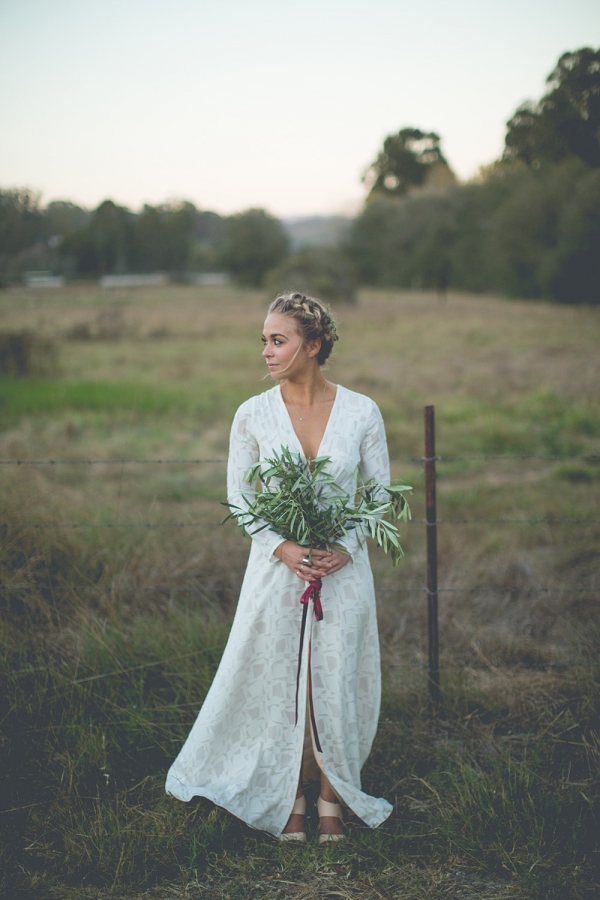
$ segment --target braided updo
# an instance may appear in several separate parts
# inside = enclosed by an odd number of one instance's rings
[[[317,361],[320,366],[324,365],[332,351],[334,342],[338,340],[336,327],[330,311],[321,301],[297,292],[279,295],[269,306],[268,313],[279,313],[289,315],[295,319],[297,331],[305,343],[320,340],[321,345],[317,355]]]

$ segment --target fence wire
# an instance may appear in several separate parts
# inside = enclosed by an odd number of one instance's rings
[[[90,584],[85,582],[65,585],[61,586],[68,589],[91,593],[100,591],[130,593],[188,594],[206,597],[207,592],[205,588],[173,585],[153,586],[119,585],[111,584]],[[515,587],[495,588],[480,587],[474,588],[439,588],[435,593],[470,594],[492,594],[496,595],[517,594],[538,594],[557,595],[561,596],[565,594],[589,594],[594,596],[600,594],[600,587],[597,589],[566,585],[558,588]],[[410,595],[420,593],[430,594],[428,587],[418,586],[413,588],[395,587],[376,589],[377,595],[401,594]],[[29,584],[15,584],[5,583],[4,587],[7,592],[55,589],[61,585],[37,583]]]
[[[10,466],[103,465],[182,465],[227,464],[227,458],[128,458],[102,459],[91,458],[65,459],[0,459],[0,465]],[[194,522],[114,522],[52,523],[42,522],[0,523],[0,527],[6,531],[64,529],[157,529],[212,528],[219,527],[223,522],[198,521]],[[422,519],[414,519],[404,524],[431,527],[439,525],[453,525],[486,524],[543,526],[570,525],[600,525],[600,519],[567,517],[545,518],[473,517],[469,518],[440,518],[433,522]],[[600,463],[600,455],[594,454],[476,454],[468,455],[394,457],[389,462],[403,462],[424,463],[433,461],[446,462],[500,460],[542,460],[546,461],[577,460]],[[566,594],[596,595],[599,591],[578,586],[565,586],[558,588],[530,587],[518,588],[514,587],[500,588],[475,587],[461,588],[439,588],[436,593],[479,594],[491,594],[562,595]],[[84,584],[68,585],[71,590],[93,591],[104,590],[124,592],[145,592],[171,594],[187,593],[204,596],[205,592],[198,588],[170,586],[157,586],[143,587],[110,585],[106,586]],[[427,587],[405,588],[381,588],[377,594],[412,594],[420,592],[430,593]],[[29,585],[16,584],[4,586],[10,591],[24,591],[37,589]]]
[[[0,522],[0,528],[13,531],[26,528],[39,529],[115,529],[119,528],[132,529],[183,528],[194,528],[217,527],[222,526],[223,522],[165,522],[151,523],[137,522],[65,523],[48,523],[30,522],[14,523]],[[556,525],[563,524],[586,525],[600,524],[600,519],[556,518],[539,518],[521,519],[499,518],[464,518],[460,519],[438,519],[434,522],[413,519],[403,524],[408,526],[423,525],[430,527],[434,527],[438,525],[456,525],[489,523],[511,525]]]
[[[590,667],[596,666],[592,660],[562,660],[496,664],[479,660],[478,665],[474,662],[462,662],[447,659],[443,661],[445,668],[474,671],[486,671],[493,670],[507,674],[514,670],[532,669],[545,670]],[[76,686],[145,670],[180,661],[187,658],[217,651],[219,647],[215,646],[132,666],[80,678],[72,679],[62,671],[57,673],[64,681],[65,687]],[[407,668],[427,671],[428,662],[415,660],[400,662],[384,660],[383,665],[393,668]],[[176,709],[184,707],[195,707],[194,702],[160,707],[149,707],[145,710],[138,707],[117,707],[122,712],[137,715],[144,712],[151,712],[155,709]],[[55,671],[49,666],[34,666],[13,672],[13,677],[28,677],[34,672],[44,671],[49,673]],[[89,728],[89,723],[75,723],[64,725],[52,725],[53,729],[57,727],[76,727]],[[121,725],[120,721],[110,724]],[[156,721],[157,725],[164,724]]]
[[[187,465],[210,464],[227,464],[227,458],[110,458],[103,459],[93,458],[66,459],[0,459],[0,465],[28,466],[81,465],[123,465],[127,464],[148,465]],[[480,455],[454,455],[429,457],[419,456],[392,457],[389,462],[412,462],[419,463],[434,460],[440,462],[502,460],[545,460],[549,461],[570,460],[581,460],[591,462],[600,462],[600,454],[570,454],[554,455],[532,454],[482,454]]]
[[[75,459],[0,459],[0,465],[32,466],[75,465],[148,464],[169,465],[192,464],[227,463],[227,458],[209,459],[197,458],[191,459],[163,458],[110,458],[104,459],[88,458],[78,458]]]

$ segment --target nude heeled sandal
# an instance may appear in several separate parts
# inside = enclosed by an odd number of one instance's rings
[[[300,832],[284,832],[280,834],[278,840],[282,842],[289,842],[306,843],[307,839],[305,830]],[[306,800],[303,794],[301,797],[297,797],[290,815],[300,815],[304,816],[306,812]]]
[[[317,801],[317,810],[320,819],[325,816],[336,817],[343,821],[342,809],[340,804],[326,801],[320,795]],[[321,845],[332,842],[336,842],[345,839],[345,834],[340,834],[320,833],[318,837],[318,844]]]

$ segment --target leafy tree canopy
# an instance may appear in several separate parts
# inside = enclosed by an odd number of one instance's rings
[[[71,259],[74,270],[79,274],[87,275],[92,274],[102,275],[110,273],[127,271],[132,248],[132,241],[134,217],[126,208],[117,205],[111,200],[105,200],[93,211],[88,225],[82,229],[75,229],[66,235],[60,247],[60,251],[63,256]]]
[[[225,219],[225,232],[224,243],[221,253],[221,263],[236,279],[239,283],[256,286],[262,285],[266,273],[277,266],[289,253],[289,241],[282,223],[263,209],[254,208]]]
[[[40,208],[40,195],[26,188],[15,188],[13,189],[0,189],[0,257],[8,257],[17,253],[34,244],[40,237],[42,233],[42,212]]]
[[[367,168],[362,181],[370,187],[370,198],[377,196],[401,196],[407,193],[411,187],[416,187],[423,184],[429,171],[435,166],[441,164],[448,166],[440,146],[440,136],[433,132],[427,133],[415,128],[404,128],[396,134],[387,136],[377,159]]]
[[[577,51],[564,53],[547,79],[549,90],[538,102],[528,101],[521,105],[507,124],[507,130],[503,160],[508,161],[520,160],[529,166],[539,167],[543,162],[558,162],[568,157],[579,157],[592,167],[600,167],[600,50],[583,48]]]
[[[273,298],[280,292],[292,292],[299,291],[306,294],[315,296],[326,302],[341,303],[352,303],[356,301],[356,292],[358,286],[356,272],[349,255],[334,248],[309,246],[288,257],[267,276],[266,285]]]
[[[68,234],[74,230],[83,228],[89,223],[91,215],[88,211],[80,206],[69,201],[57,200],[49,203],[44,211],[45,229],[46,235],[50,238],[60,238]]]
[[[198,212],[194,204],[187,200],[175,203],[168,203],[155,207],[146,204],[135,222],[133,259],[129,262],[139,270],[146,271],[155,269],[171,271],[179,271],[186,268],[196,227]]]
[[[209,210],[205,210],[197,213],[194,238],[198,241],[204,244],[214,246],[222,242],[224,235],[224,219],[218,214]]]

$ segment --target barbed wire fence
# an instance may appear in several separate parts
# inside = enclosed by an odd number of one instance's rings
[[[424,407],[425,452],[424,456],[401,456],[390,458],[391,463],[423,463],[425,478],[425,518],[408,520],[407,526],[426,526],[427,568],[426,586],[379,588],[378,595],[406,595],[423,594],[427,598],[428,663],[397,663],[393,665],[427,669],[430,695],[433,706],[437,708],[440,702],[440,683],[438,598],[440,594],[504,594],[561,596],[567,595],[598,596],[597,590],[580,586],[570,585],[557,588],[539,587],[524,587],[496,588],[489,586],[449,588],[438,587],[437,545],[437,526],[449,526],[479,524],[546,526],[567,524],[581,526],[600,525],[600,518],[568,517],[531,517],[527,518],[489,517],[437,518],[436,489],[436,463],[487,461],[580,461],[595,464],[600,463],[600,454],[483,454],[437,455],[435,449],[435,429],[434,406]],[[226,465],[227,458],[173,458],[110,457],[106,458],[92,458],[0,459],[0,467],[111,466],[181,466],[215,464]],[[108,522],[24,522],[0,522],[0,529],[5,533],[24,530],[133,529],[200,529],[218,527],[222,521]],[[163,585],[135,586],[135,593],[155,593],[175,597],[181,594],[206,595],[201,587]],[[106,590],[106,586],[81,582],[68,584],[69,589],[90,593]],[[130,670],[125,669],[79,679],[76,683],[117,676]],[[559,663],[528,663],[528,668],[563,667],[576,664],[564,661]],[[175,657],[137,665],[136,669],[148,668],[179,659]],[[15,592],[31,590],[31,585],[15,582],[6,587]],[[116,592],[131,592],[131,585],[110,584],[110,590]],[[465,664],[454,664],[464,668]]]
[[[227,458],[129,458],[112,457],[108,458],[98,458],[30,459],[24,458],[0,459],[0,465],[13,466],[74,465],[148,464],[152,465],[161,464],[165,465],[210,464],[227,464]],[[553,455],[535,454],[476,454],[474,455],[457,455],[435,456],[435,460],[439,462],[472,461],[503,460],[545,460],[549,461],[572,460],[581,460],[593,462],[600,462],[600,454],[557,454]],[[389,458],[391,463],[400,462],[411,462],[420,463],[426,460],[427,456],[401,456]]]

